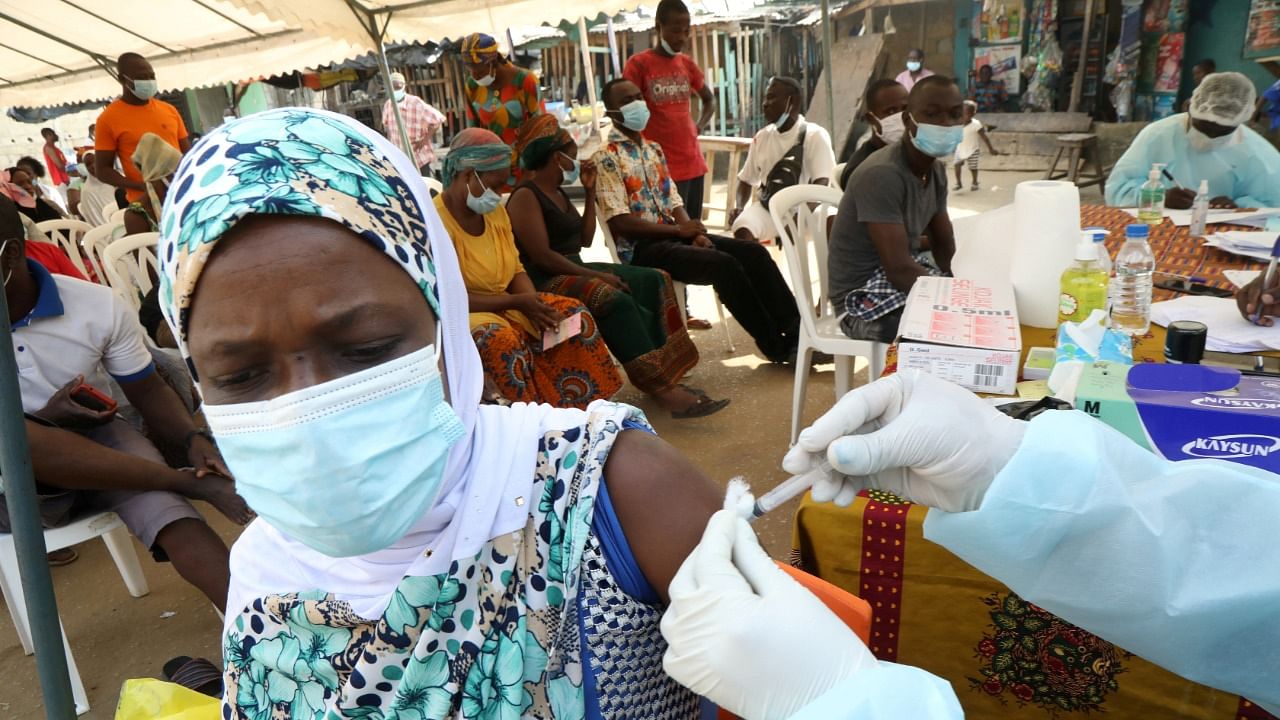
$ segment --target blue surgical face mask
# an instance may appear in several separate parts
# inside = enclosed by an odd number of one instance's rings
[[[395,89],[392,94],[394,99],[397,103],[403,101],[406,95],[406,91],[402,89]]]
[[[953,155],[963,139],[963,133],[964,129],[962,125],[946,126],[919,123],[912,119],[916,126],[916,133],[911,139],[913,144],[922,152],[935,158],[944,158]]]
[[[911,72],[918,72],[921,70],[922,64],[920,61],[915,61],[907,60],[906,65],[907,69]]]
[[[463,424],[444,398],[443,381],[438,362],[440,343],[438,329],[436,344],[372,368],[262,402],[204,406],[204,412],[225,461],[236,479],[236,490],[262,519],[283,533],[330,557],[350,557],[386,549],[402,538],[435,503],[441,493],[449,450],[464,433]]]
[[[791,107],[790,101],[788,101],[787,109],[782,112],[774,123],[776,128],[780,130],[787,122],[789,120]]]
[[[572,163],[572,168],[568,170],[563,170],[562,185],[570,185],[578,180],[581,168],[579,160],[561,152],[560,154]]]
[[[619,111],[622,117],[622,123],[624,127],[636,132],[640,132],[644,130],[647,125],[650,118],[650,111],[646,102],[642,99],[637,99],[621,107]]]
[[[492,189],[486,187],[480,179],[478,173],[474,177],[482,188],[482,192],[479,196],[471,194],[470,182],[468,182],[467,189],[468,194],[466,202],[468,207],[474,212],[481,215],[486,215],[497,209],[501,203],[501,198],[499,194]]]
[[[148,100],[155,96],[158,92],[158,85],[156,80],[131,79],[132,86],[131,91],[134,96],[142,100]]]

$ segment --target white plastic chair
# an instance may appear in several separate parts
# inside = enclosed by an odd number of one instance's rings
[[[51,552],[101,537],[105,544],[131,596],[141,598],[150,592],[127,528],[114,512],[103,512],[74,521],[66,526],[44,530],[46,549]],[[18,569],[15,545],[11,534],[0,534],[0,591],[8,608],[25,654],[30,655],[34,649],[23,589]],[[77,714],[84,714],[90,709],[84,685],[76,666],[64,627],[62,634],[64,648]]]
[[[102,250],[101,263],[107,277],[109,285],[122,297],[126,298],[136,310],[140,308],[142,299],[153,287],[153,279],[158,271],[155,251],[158,241],[158,233],[150,232],[124,236],[111,242]]]
[[[108,219],[108,224],[115,225],[115,224],[124,225],[127,208],[120,208],[118,209],[110,209],[106,212],[109,212]]]
[[[443,183],[439,180],[433,177],[424,175],[422,178],[424,183],[433,196],[437,195],[443,192]]]
[[[84,234],[80,241],[83,254],[99,283],[110,286],[110,282],[104,271],[101,260],[102,251],[110,242],[124,236],[124,225],[108,223],[93,228]]]
[[[611,231],[606,222],[597,215],[598,225],[601,229],[605,245],[609,252],[614,264],[624,264],[619,255]],[[717,294],[716,299],[716,305],[719,321],[724,332],[730,353],[736,353],[736,349],[727,320],[724,308]],[[672,279],[673,286],[682,321],[687,325],[688,314],[686,307],[686,284]]]
[[[109,225],[111,219],[120,209],[114,200],[113,200],[103,204],[102,208],[101,217],[106,218]]]
[[[35,225],[54,242],[59,245],[75,267],[83,274],[88,275],[87,269],[81,250],[81,242],[84,236],[93,229],[91,225],[83,221],[74,219],[46,220]]]
[[[832,171],[832,176],[828,180],[828,184],[832,187],[838,189],[842,189],[840,186],[840,179],[843,175],[847,163],[842,162],[835,165]]]
[[[816,350],[834,355],[836,365],[835,388],[837,400],[851,389],[854,357],[868,358],[870,379],[877,379],[883,370],[887,346],[883,343],[848,338],[842,331],[839,319],[831,308],[828,296],[827,257],[827,218],[831,210],[839,206],[842,194],[838,189],[819,185],[797,185],[780,191],[770,199],[770,214],[781,238],[801,322],[792,407],[791,444],[796,443],[804,398],[806,393],[812,352]],[[811,250],[818,269],[817,294],[810,274]]]

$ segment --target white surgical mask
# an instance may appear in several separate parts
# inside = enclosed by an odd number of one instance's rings
[[[143,100],[149,100],[157,94],[158,90],[158,85],[156,80],[132,79],[132,87],[131,91],[134,96]]]
[[[1220,150],[1233,143],[1238,130],[1219,137],[1211,137],[1205,134],[1195,127],[1191,125],[1188,130],[1188,139],[1191,146],[1196,152],[1210,152]]]
[[[902,111],[888,115],[883,118],[877,118],[880,128],[876,134],[885,144],[891,144],[900,140],[905,131],[904,121]]]
[[[680,54],[678,51],[673,50],[669,43],[665,39],[660,37],[660,44],[663,50],[670,55],[674,56]]]
[[[204,412],[221,453],[235,477],[236,490],[264,521],[292,538],[330,557],[350,557],[385,549],[395,543],[434,505],[442,489],[449,450],[465,431],[461,421],[445,399],[439,363],[439,325],[435,344],[369,369],[261,402],[204,406]]]
[[[496,72],[490,67],[490,73],[482,78],[475,79],[476,84],[482,87],[487,87],[493,84],[496,77]]]
[[[481,195],[472,195],[469,181],[467,188],[468,196],[466,201],[469,208],[474,212],[481,215],[486,215],[497,209],[501,203],[501,198],[499,194],[492,189],[486,187],[480,179],[478,173],[474,176],[482,189]]]

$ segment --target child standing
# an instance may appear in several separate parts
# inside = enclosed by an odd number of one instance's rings
[[[967,164],[970,171],[972,182],[970,190],[977,191],[980,187],[978,179],[978,164],[981,153],[979,138],[984,143],[992,157],[1001,154],[993,146],[982,123],[975,117],[977,110],[977,103],[972,100],[965,100],[964,107],[966,120],[962,142],[957,149],[955,157],[955,176],[956,180],[953,191],[962,191],[962,167]]]

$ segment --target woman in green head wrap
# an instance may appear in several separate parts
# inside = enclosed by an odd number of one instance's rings
[[[698,362],[698,353],[684,326],[670,277],[664,271],[636,266],[583,262],[579,252],[593,242],[596,228],[594,195],[595,167],[577,161],[578,146],[553,115],[542,114],[524,124],[515,145],[526,179],[512,192],[508,205],[522,264],[538,290],[574,298],[585,304],[598,324],[605,341],[635,387],[648,394],[676,418],[703,417],[726,407],[728,400],[712,400],[700,391],[678,383]],[[561,187],[579,179],[586,191],[585,213],[580,214]]]
[[[621,381],[590,313],[580,302],[567,297],[537,292],[519,258],[509,218],[497,191],[508,178],[511,149],[490,131],[471,127],[455,136],[443,165],[444,190],[434,202],[454,245],[469,298],[471,331],[485,369],[485,376],[502,396],[513,402],[541,402],[563,407],[584,407],[593,400],[610,397],[621,388]],[[556,330],[566,320],[580,324],[580,334],[554,342],[544,339],[546,332]]]

